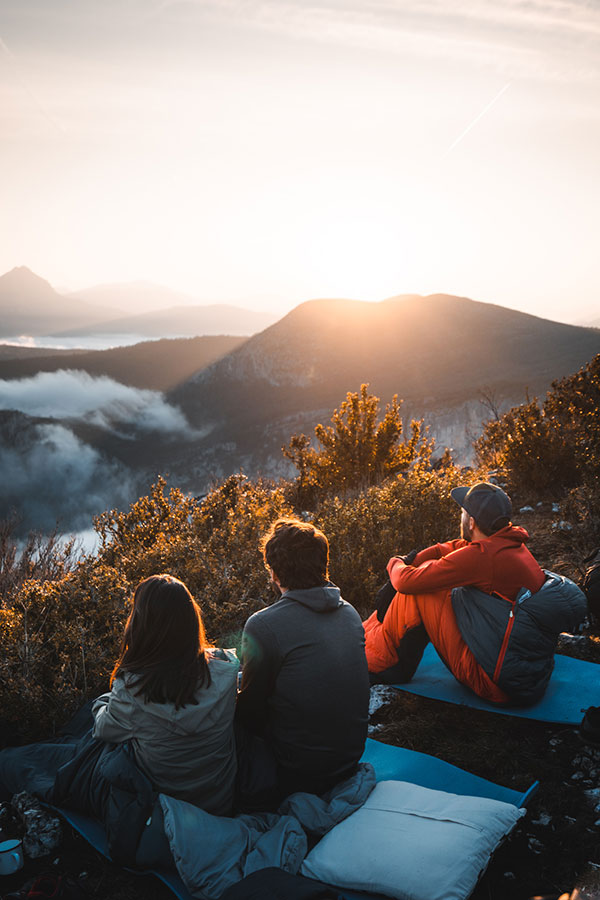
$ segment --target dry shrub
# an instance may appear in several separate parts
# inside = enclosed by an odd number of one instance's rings
[[[519,492],[547,493],[555,497],[587,480],[600,479],[600,353],[578,372],[553,383],[542,405],[536,398],[512,409],[504,415],[485,424],[482,435],[473,443],[480,464],[490,469],[499,468],[506,471],[511,488]]]
[[[60,569],[61,549],[55,545],[56,566],[48,565],[20,583],[18,591],[7,592],[0,603],[0,640],[4,651],[0,663],[0,706],[5,731],[17,730],[29,740],[54,732],[84,701],[108,689],[108,679],[118,653],[133,590],[140,580],[154,573],[168,572],[182,579],[200,602],[210,639],[234,644],[247,616],[265,604],[263,598],[269,594],[269,579],[258,549],[259,539],[276,517],[292,514],[281,489],[264,483],[253,484],[241,475],[231,477],[201,502],[174,489],[167,491],[163,478],[125,512],[107,511],[95,521],[101,545],[96,556],[82,559],[71,573]]]
[[[324,502],[316,512],[315,520],[328,536],[330,543],[330,571],[332,580],[339,585],[346,600],[350,601],[364,617],[372,611],[375,594],[387,578],[385,567],[391,555],[406,553],[413,549],[420,550],[434,543],[458,537],[459,523],[458,507],[450,496],[451,489],[459,484],[473,483],[481,479],[474,473],[465,474],[453,466],[434,471],[418,465],[406,474],[344,501],[337,497]]]
[[[15,602],[0,605],[0,640],[4,650],[0,664],[0,707],[8,731],[12,727],[25,737],[32,738],[51,733],[87,699],[107,688],[108,679],[118,648],[127,612],[129,585],[120,572],[97,562],[84,562],[72,573],[57,581],[26,580]]]
[[[156,573],[167,572],[184,581],[201,606],[208,634],[214,640],[241,629],[248,615],[263,605],[262,597],[268,592],[269,580],[258,549],[260,538],[276,518],[293,513],[281,488],[266,482],[251,482],[243,475],[232,475],[200,501],[184,495],[177,488],[166,492],[166,482],[161,477],[148,494],[134,503],[126,513],[112,511],[99,517],[97,524],[102,543],[98,558],[123,571],[133,588],[142,579]]]
[[[277,518],[295,513],[287,497],[289,485],[249,481],[244,475],[234,475],[199,500],[167,487],[163,478],[125,512],[108,511],[95,520],[101,546],[96,555],[83,558],[71,572],[61,569],[59,550],[56,563],[24,580],[17,591],[0,602],[0,638],[4,651],[0,667],[0,710],[9,727],[18,727],[29,740],[53,733],[82,702],[108,689],[108,679],[118,652],[133,590],[141,579],[163,571],[183,579],[201,605],[209,638],[216,643],[235,646],[247,617],[274,597],[259,549],[260,539]],[[459,513],[448,492],[465,477],[452,466],[435,472],[418,465],[409,472],[347,499],[325,498],[314,514],[315,523],[324,529],[331,543],[331,577],[363,614],[369,612],[375,592],[385,578],[385,566],[390,555],[456,535]]]

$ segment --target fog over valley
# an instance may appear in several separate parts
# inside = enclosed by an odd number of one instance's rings
[[[48,533],[57,529],[68,532],[89,528],[91,517],[103,510],[128,501],[135,492],[135,479],[127,468],[114,460],[107,459],[99,452],[79,439],[68,427],[57,424],[35,424],[25,418],[2,421],[0,436],[0,469],[3,485],[0,519],[16,517],[15,526],[16,533],[22,536],[31,530]]]
[[[166,401],[162,394],[156,391],[142,390],[124,385],[105,376],[93,377],[82,371],[60,370],[56,372],[41,372],[30,378],[13,381],[0,381],[0,409],[16,410],[31,416],[43,416],[63,420],[78,419],[102,428],[115,430],[121,435],[133,435],[137,432],[160,432],[163,440],[187,439],[197,436],[180,410]]]
[[[138,446],[156,440],[166,445],[196,439],[201,433],[192,429],[180,409],[168,402],[161,392],[133,388],[106,377],[92,377],[86,372],[60,370],[56,372],[41,372],[30,378],[0,381],[0,427],[0,471],[3,483],[0,518],[16,516],[18,533],[22,535],[31,529],[49,533],[56,528],[68,532],[88,529],[93,515],[115,506],[122,508],[138,496],[149,482],[142,468],[119,459],[114,447],[106,447],[102,435],[130,444],[134,457]]]

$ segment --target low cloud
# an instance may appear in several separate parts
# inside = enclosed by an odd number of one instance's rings
[[[160,432],[164,439],[196,436],[180,409],[168,403],[160,392],[138,389],[120,383],[106,376],[93,377],[82,371],[61,370],[54,372],[41,372],[30,378],[14,380],[0,380],[0,409],[15,410],[34,417],[47,417],[62,420],[80,420],[124,435],[133,432]]]
[[[108,508],[127,506],[136,494],[135,480],[131,472],[118,462],[105,459],[98,451],[82,442],[67,428],[61,425],[37,425],[25,429],[15,442],[0,434],[0,476],[2,480],[2,491],[0,505],[0,519],[16,513],[19,521],[18,531],[22,534],[30,530],[52,532],[57,526],[60,531],[75,531],[90,527],[92,517]]]
[[[93,516],[113,507],[126,508],[144,488],[142,471],[136,473],[118,460],[109,458],[91,445],[81,440],[72,429],[76,423],[88,423],[118,436],[147,444],[148,434],[158,435],[158,443],[197,437],[180,409],[168,403],[161,393],[129,387],[104,376],[93,377],[82,371],[60,370],[18,380],[0,381],[0,410],[15,411],[5,415],[0,432],[0,520],[16,513],[21,535],[33,530],[47,533],[57,528],[63,533],[90,529]],[[53,419],[52,423],[35,421],[36,418]]]

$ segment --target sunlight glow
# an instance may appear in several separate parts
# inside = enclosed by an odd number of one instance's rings
[[[0,185],[4,215],[0,223],[0,273],[24,264],[59,287],[84,288],[100,282],[151,281],[182,291],[201,303],[225,302],[284,310],[309,297],[334,295],[374,300],[400,293],[452,292],[569,320],[598,318],[597,197],[600,191],[600,102],[600,18],[590,6],[576,0],[553,7],[464,2],[442,14],[434,0],[400,9],[395,3],[362,7],[326,3],[313,10],[294,0],[219,4],[214,0],[147,5],[138,0],[101,9],[85,0],[76,9],[59,0],[50,8],[32,0],[38,17],[27,16],[10,0],[0,45]],[[576,280],[576,290],[565,307],[565,291]]]

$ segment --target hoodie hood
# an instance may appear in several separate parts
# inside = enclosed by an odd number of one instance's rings
[[[496,547],[500,546],[511,547],[524,544],[529,541],[530,537],[525,528],[511,524],[487,537],[480,541],[473,541],[472,543],[477,544],[482,547],[493,544]]]
[[[339,588],[330,582],[325,585],[318,587],[306,589],[296,589],[287,591],[280,599],[293,600],[299,603],[315,612],[322,613],[330,612],[344,605]]]

